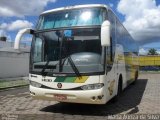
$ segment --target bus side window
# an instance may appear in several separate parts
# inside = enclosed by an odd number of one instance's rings
[[[113,64],[111,60],[111,47],[106,47],[106,63],[107,61],[106,68],[106,72],[109,72],[111,69]]]
[[[111,62],[114,62],[115,52],[116,38],[116,19],[113,13],[111,13],[113,12],[109,10],[108,13],[108,18],[111,24],[111,50],[110,50],[112,54],[111,55]]]

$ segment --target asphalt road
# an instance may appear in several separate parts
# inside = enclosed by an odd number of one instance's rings
[[[135,85],[131,85],[126,89],[123,92],[118,102],[115,103],[109,102],[105,105],[90,105],[82,104],[60,103],[52,101],[35,100],[30,97],[28,87],[22,88],[11,89],[7,91],[1,91],[0,94],[0,119],[11,118],[13,119],[11,120],[45,120],[43,119],[50,120],[73,120],[71,119],[78,120],[102,120],[108,119],[112,116],[115,115],[119,115],[123,114],[128,115],[140,115],[145,114],[143,115],[152,114],[160,114],[160,74],[142,74]],[[144,120],[146,119],[146,116],[144,116]]]

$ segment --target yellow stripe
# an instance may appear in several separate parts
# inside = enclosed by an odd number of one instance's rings
[[[75,81],[73,82],[78,83],[84,83],[88,78],[88,76],[84,76],[80,77],[77,77]]]

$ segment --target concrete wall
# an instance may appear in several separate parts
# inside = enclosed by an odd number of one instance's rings
[[[10,51],[0,51],[0,79],[5,78],[19,77],[28,76],[29,72],[29,53],[22,52]]]
[[[9,48],[7,47],[13,48],[14,46],[14,42],[1,41],[0,42],[0,48]],[[22,43],[21,42],[20,47],[23,48],[28,47],[26,44]]]

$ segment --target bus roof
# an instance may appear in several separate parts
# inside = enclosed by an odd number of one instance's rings
[[[84,8],[97,7],[103,7],[107,8],[109,7],[103,4],[87,4],[85,5],[80,5],[70,6],[58,8],[45,11],[42,13],[41,12],[41,16],[43,14],[47,14],[48,13],[60,11],[65,10],[75,9],[80,8]]]

